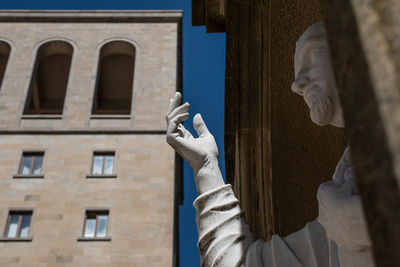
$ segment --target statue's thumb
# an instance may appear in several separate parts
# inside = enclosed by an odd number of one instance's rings
[[[208,129],[202,118],[200,114],[196,114],[193,120],[193,126],[197,133],[199,137],[201,137],[209,133]]]

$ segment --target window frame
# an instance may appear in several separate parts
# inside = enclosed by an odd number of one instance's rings
[[[26,150],[22,152],[20,159],[19,165],[17,170],[17,174],[14,175],[13,178],[44,178],[44,174],[43,170],[44,162],[45,151],[41,150]],[[22,173],[24,158],[27,156],[32,156],[31,165],[30,163],[29,173],[25,174]],[[35,161],[38,156],[42,156],[42,162],[40,168],[40,173],[38,174],[33,174],[33,169]]]
[[[33,214],[33,209],[10,209],[7,216],[6,225],[2,236],[0,241],[14,241],[12,240],[20,241],[18,240],[25,241],[30,241],[32,240],[31,235],[32,222]],[[19,216],[18,221],[17,233],[16,237],[8,237],[8,231],[9,231],[11,216],[13,215],[17,215]],[[27,214],[31,215],[30,216],[28,233],[27,237],[21,237],[21,228],[23,216]]]
[[[114,150],[94,150],[92,154],[92,158],[90,167],[90,171],[86,178],[117,178],[116,169],[116,151]],[[112,172],[110,173],[105,174],[104,172],[106,157],[109,156],[113,156]],[[101,172],[100,174],[96,174],[92,171],[94,171],[95,157],[97,156],[101,156],[102,158]]]
[[[82,235],[77,238],[77,241],[111,241],[110,232],[110,218],[111,213],[110,209],[86,209],[84,212],[83,226],[81,234]],[[94,236],[92,237],[86,237],[85,234],[88,215],[93,214],[93,212],[96,216],[96,222],[94,230]],[[106,235],[102,237],[98,237],[97,235],[98,227],[98,220],[99,222],[98,216],[102,216],[107,215]]]
[[[33,170],[36,158],[41,155],[42,161],[40,168],[40,172],[39,175],[42,174],[42,170],[44,154],[43,152],[23,152],[22,156],[21,157],[20,165],[19,167],[18,174],[23,175],[36,175],[34,174],[33,174]],[[28,156],[31,156],[32,158],[28,174],[23,174],[22,172],[24,159]]]

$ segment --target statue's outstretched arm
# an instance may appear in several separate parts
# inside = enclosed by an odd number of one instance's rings
[[[197,213],[197,222],[199,238],[198,246],[201,254],[201,266],[208,267],[238,267],[243,265],[247,249],[253,241],[253,237],[245,221],[237,199],[235,197],[230,185],[225,185],[218,164],[218,150],[214,138],[208,130],[201,116],[198,114],[194,117],[193,122],[194,128],[198,135],[197,139],[188,132],[181,123],[186,120],[189,116],[187,112],[189,108],[189,103],[181,104],[181,95],[177,92],[170,104],[166,117],[168,127],[167,130],[167,141],[191,166],[194,172],[194,176],[197,189],[199,196],[194,203]]]
[[[185,129],[182,124],[188,117],[189,103],[181,104],[181,96],[178,92],[171,101],[166,117],[168,127],[167,132],[167,141],[193,168],[195,181],[199,195],[194,203],[197,213],[196,219],[199,237],[198,246],[200,251],[202,267],[312,267],[339,266],[335,264],[329,264],[327,255],[331,249],[326,238],[324,230],[317,221],[310,223],[303,229],[285,238],[275,236],[268,242],[261,240],[255,241],[244,219],[243,213],[230,185],[225,185],[218,164],[218,151],[214,138],[210,133],[200,115],[196,115],[193,120],[194,128],[197,132],[198,138],[193,137],[190,132]]]

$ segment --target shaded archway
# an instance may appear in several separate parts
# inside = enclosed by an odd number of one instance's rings
[[[37,55],[30,85],[29,92],[25,108],[25,114],[62,114],[70,70],[73,52],[73,46],[64,41],[51,41],[42,45],[39,49]]]
[[[136,49],[131,43],[124,41],[112,41],[103,46],[100,51],[97,81],[92,112],[94,114],[130,114],[131,112],[135,59]]]

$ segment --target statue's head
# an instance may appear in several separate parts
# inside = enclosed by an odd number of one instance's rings
[[[344,127],[342,115],[342,111],[339,100],[332,67],[331,62],[324,24],[321,21],[312,25],[301,35],[296,44],[295,56],[294,58],[295,80],[292,84],[292,91],[302,96],[310,109],[310,116],[312,121],[318,125],[323,126],[329,124],[338,127]]]

